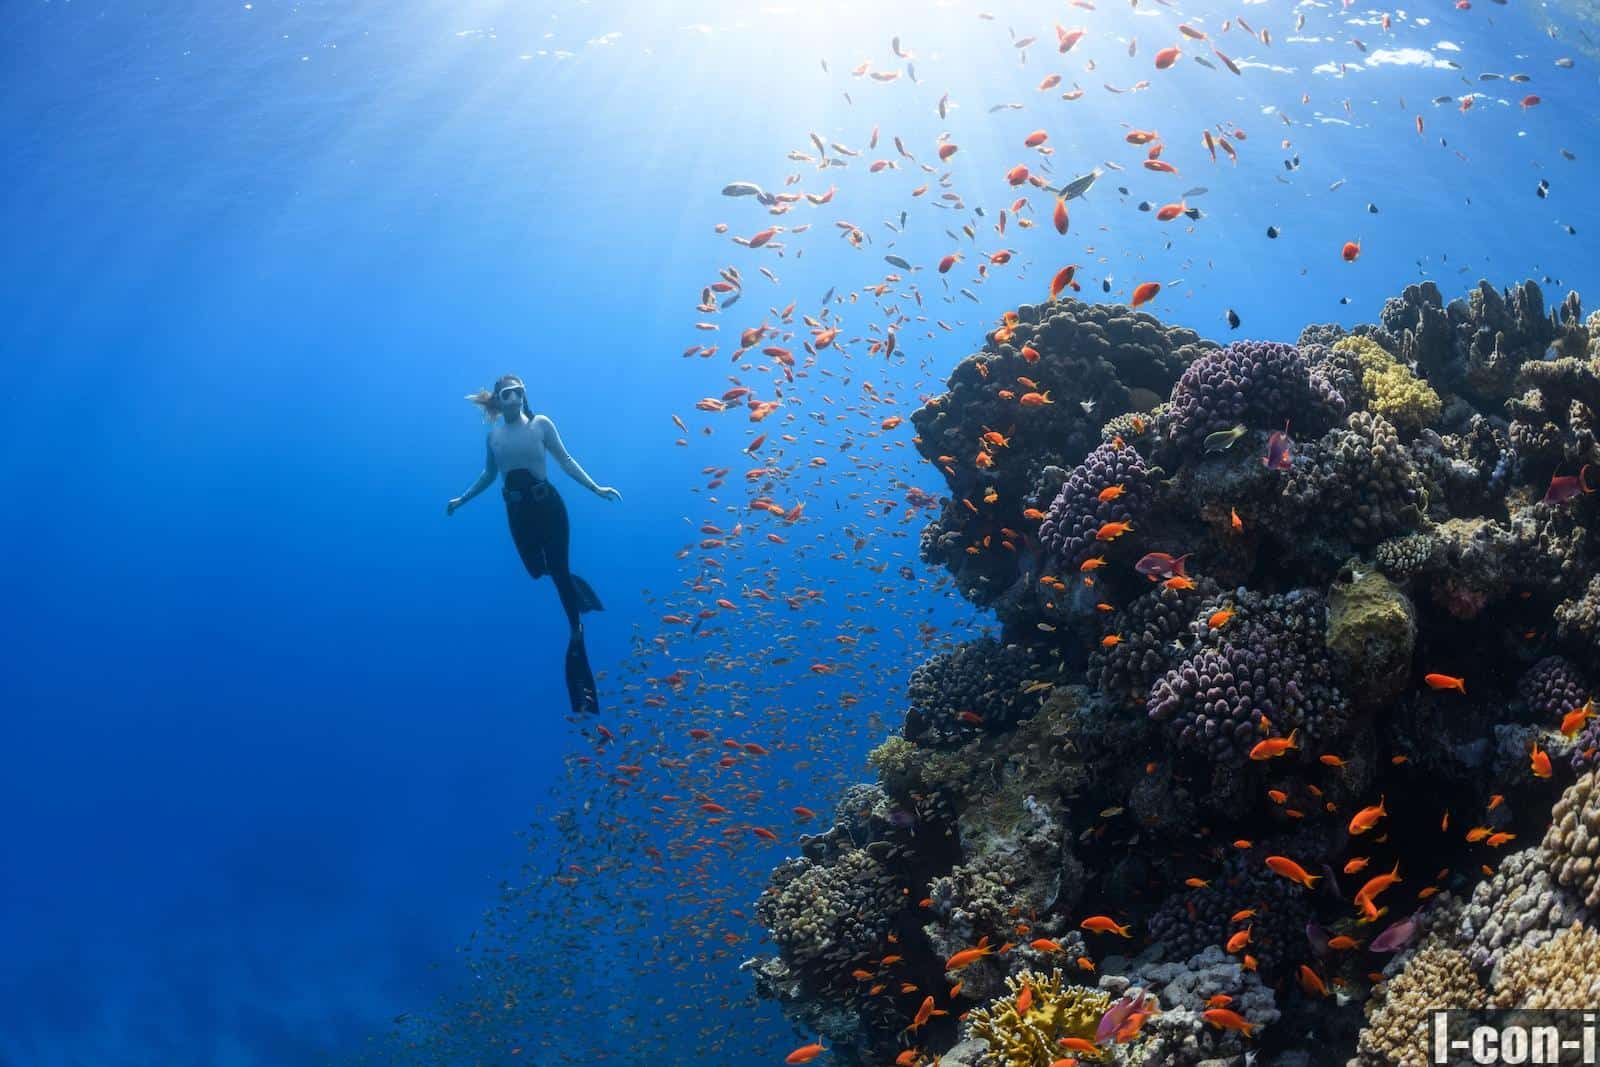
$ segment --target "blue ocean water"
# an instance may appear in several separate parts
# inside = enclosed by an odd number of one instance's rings
[[[1239,9],[1278,40],[1232,46],[1243,76],[1186,65],[1163,83],[1148,58],[1171,35],[1167,8],[934,5],[255,3],[218,5],[12,4],[0,62],[1,469],[8,506],[0,570],[9,623],[1,677],[7,870],[0,882],[0,1063],[280,1065],[339,1061],[500,1062],[519,1041],[552,1063],[649,1053],[652,1062],[772,1062],[798,1041],[736,971],[749,916],[763,874],[794,842],[651,866],[638,850],[658,834],[647,797],[591,770],[611,746],[566,718],[559,665],[565,634],[553,589],[523,574],[492,493],[444,517],[481,465],[483,425],[462,396],[514,371],[590,473],[626,496],[612,505],[561,482],[574,521],[573,563],[608,602],[588,628],[609,727],[656,761],[682,733],[671,711],[641,701],[671,655],[706,682],[695,713],[753,723],[779,760],[749,772],[773,812],[798,802],[824,811],[889,727],[868,717],[899,705],[921,622],[941,631],[971,617],[916,556],[917,520],[901,520],[907,483],[938,493],[937,475],[878,423],[930,394],[1008,306],[1039,300],[1056,266],[1078,261],[1087,298],[1124,300],[1137,281],[1165,283],[1152,312],[1220,339],[1234,307],[1248,336],[1291,340],[1307,321],[1370,322],[1386,297],[1425,277],[1454,297],[1476,282],[1550,278],[1547,295],[1595,291],[1596,52],[1573,13],[1518,4],[1400,13],[1386,34],[1377,8],[1265,3]],[[809,507],[784,545],[752,546],[729,581],[824,591],[815,606],[751,624],[719,619],[662,654],[660,621],[706,573],[699,527],[744,516],[745,417],[695,412],[695,401],[760,377],[729,365],[739,330],[881,282],[890,251],[917,263],[928,321],[901,328],[899,361],[853,355],[793,388],[769,430],[798,436],[783,501]],[[1050,129],[1058,179],[1116,160],[1057,237],[1038,198],[1033,230],[950,238],[982,203],[987,226],[1016,194],[1002,180],[1034,128]],[[568,1003],[615,1018],[611,1031],[464,1021],[476,996],[520,967],[463,964],[468,940],[537,958],[546,1020]],[[786,175],[834,202],[795,209],[781,257],[729,244],[772,221],[754,201],[719,195],[735,179],[783,189]],[[1058,62],[1050,24],[1069,18],[1108,40],[1070,105],[1035,86]],[[926,162],[944,130],[961,146],[948,166],[969,210],[939,209],[909,190],[933,178],[893,152],[894,135]],[[733,262],[749,289],[714,340],[694,329],[701,290]],[[1181,177],[1144,173],[1123,126],[1167,133]],[[827,172],[784,158],[815,132],[865,153]],[[531,889],[567,849],[611,864],[543,897]],[[1193,233],[1135,210],[1196,186]],[[1237,167],[1203,158],[1201,129],[1245,128]],[[806,674],[834,632],[865,625],[869,639],[831,646],[834,675]],[[1179,14],[1214,31],[1234,9],[1194,3]],[[835,307],[859,337],[873,317],[866,297]],[[931,265],[959,247],[970,257],[942,285]],[[1017,250],[976,285],[977,252]],[[518,831],[539,825],[532,876]],[[840,238],[840,219],[870,235],[860,250]],[[696,343],[721,343],[719,358],[682,357]],[[869,60],[891,83],[849,73]],[[731,468],[719,497],[705,471]],[[893,403],[861,400],[860,379]],[[1478,77],[1523,71],[1527,85]]]

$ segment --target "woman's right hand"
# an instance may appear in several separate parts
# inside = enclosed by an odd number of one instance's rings
[[[453,515],[454,511],[458,509],[465,502],[463,497],[458,497],[450,500],[447,504],[447,517]]]

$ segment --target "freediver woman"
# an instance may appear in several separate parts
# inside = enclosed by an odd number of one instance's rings
[[[548,573],[554,581],[571,630],[564,667],[572,711],[597,713],[599,709],[595,683],[587,658],[581,614],[604,609],[592,587],[569,569],[569,519],[565,504],[547,476],[547,457],[552,457],[571,478],[605,500],[621,501],[618,489],[598,485],[567,451],[551,418],[530,412],[524,382],[513,374],[498,378],[492,390],[482,390],[466,398],[480,408],[490,423],[484,469],[466,492],[447,503],[447,516],[487,488],[503,473],[502,493],[512,537],[527,572],[536,580]]]

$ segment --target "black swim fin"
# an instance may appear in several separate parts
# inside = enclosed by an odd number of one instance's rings
[[[595,682],[587,657],[582,631],[578,630],[570,639],[565,662],[565,675],[572,711],[576,713],[598,714],[599,708]]]
[[[589,584],[578,575],[573,574],[571,578],[578,597],[580,613],[603,611],[604,607],[597,594]]]

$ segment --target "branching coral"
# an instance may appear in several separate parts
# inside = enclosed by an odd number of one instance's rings
[[[1109,994],[1087,986],[1068,984],[1058,969],[1046,974],[1024,969],[1006,980],[1007,992],[984,1006],[972,1010],[969,1020],[970,1033],[989,1042],[989,1051],[985,1063],[1000,1067],[1048,1067],[1062,1058],[1061,1038],[1094,1039],[1098,1022],[1112,1003]],[[1025,989],[1030,1002],[1026,1011],[1018,1011],[1018,1000],[1023,997]]]

